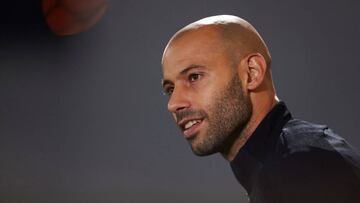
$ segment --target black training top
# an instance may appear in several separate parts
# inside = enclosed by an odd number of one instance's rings
[[[320,203],[360,203],[360,156],[345,140],[332,132],[328,127],[311,123],[293,118],[283,102],[279,102],[268,114],[259,125],[247,142],[241,149],[235,158],[230,164],[233,171],[238,181],[247,191],[251,203]]]

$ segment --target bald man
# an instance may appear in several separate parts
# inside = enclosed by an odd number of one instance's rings
[[[292,118],[284,102],[278,100],[272,80],[271,69],[271,56],[265,43],[253,26],[239,17],[226,15],[205,18],[190,24],[180,30],[171,38],[164,51],[162,60],[163,72],[163,90],[169,96],[168,109],[172,114],[184,137],[189,143],[193,152],[197,155],[204,156],[220,152],[230,163],[231,167],[238,181],[246,189],[251,203],[338,202],[360,202],[360,157],[350,145],[342,138],[335,134],[327,127]]]

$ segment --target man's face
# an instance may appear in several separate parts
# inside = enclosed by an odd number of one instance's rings
[[[209,31],[206,33],[188,33],[180,38],[173,41],[169,47],[165,50],[163,61],[163,73],[164,79],[163,83],[164,91],[169,94],[168,110],[172,113],[176,122],[182,131],[184,136],[189,142],[194,153],[201,156],[207,155],[226,150],[239,135],[250,119],[252,112],[252,107],[251,102],[247,95],[242,91],[242,83],[232,61],[227,57],[216,33]]]

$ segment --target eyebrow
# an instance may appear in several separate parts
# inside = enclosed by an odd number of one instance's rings
[[[192,64],[188,66],[179,73],[179,75],[184,75],[191,70],[197,68],[204,67],[203,65],[193,64]],[[162,79],[162,87],[164,88],[166,85],[174,83],[170,80],[166,79]]]

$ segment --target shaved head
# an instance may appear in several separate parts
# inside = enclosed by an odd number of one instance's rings
[[[268,68],[270,68],[271,62],[271,57],[268,49],[264,41],[260,35],[254,27],[249,23],[245,20],[236,16],[228,15],[219,15],[217,16],[213,16],[201,19],[186,26],[178,31],[170,40],[164,51],[163,58],[166,53],[168,47],[173,43],[180,39],[187,34],[197,32],[207,32],[208,35],[210,31],[221,45],[222,50],[232,59],[235,64],[239,62],[240,59],[247,55],[251,53],[259,53],[265,58]]]
[[[169,96],[168,109],[172,114],[176,123],[182,131],[184,136],[189,142],[194,153],[201,156],[220,152],[227,160],[232,160],[264,116],[276,103],[275,93],[270,70],[271,58],[267,47],[260,35],[250,23],[238,17],[229,15],[221,15],[204,18],[186,26],[175,33],[168,43],[164,51],[162,59],[163,75],[163,90]]]

